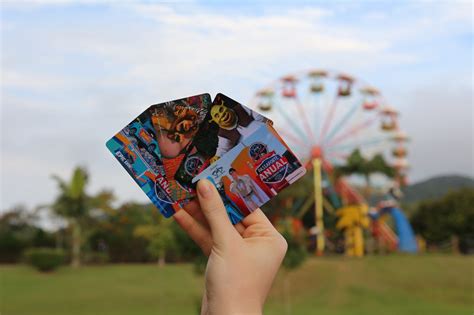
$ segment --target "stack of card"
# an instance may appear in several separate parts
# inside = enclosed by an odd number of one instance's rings
[[[209,94],[203,94],[151,106],[108,141],[106,146],[165,217],[170,217],[196,196],[196,182],[204,178],[209,180],[215,185],[221,196],[232,223],[236,223],[305,174],[305,169],[274,129],[272,121],[226,96],[219,93],[212,102]]]

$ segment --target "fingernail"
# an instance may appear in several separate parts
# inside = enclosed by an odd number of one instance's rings
[[[197,188],[198,194],[202,196],[200,197],[208,198],[211,194],[211,184],[209,181],[205,180],[200,180],[198,183]]]

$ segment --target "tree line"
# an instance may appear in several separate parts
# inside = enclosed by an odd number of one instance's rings
[[[115,196],[111,191],[103,190],[95,194],[88,194],[86,189],[89,179],[89,175],[85,168],[77,167],[69,179],[52,176],[58,187],[58,194],[51,204],[38,207],[35,212],[20,205],[4,212],[0,217],[0,262],[13,263],[22,261],[23,253],[28,248],[42,247],[63,249],[67,254],[68,261],[74,266],[78,266],[82,263],[134,263],[155,262],[162,265],[167,261],[173,262],[196,261],[202,258],[199,249],[172,219],[165,219],[151,203],[126,202],[115,206]],[[474,247],[474,189],[465,188],[448,194],[437,199],[419,203],[412,209],[410,219],[417,234],[422,236],[431,248],[435,248],[444,243],[452,241],[453,237],[457,238],[461,252],[470,253]],[[281,218],[290,217],[295,209],[290,197],[307,194],[307,187],[310,183],[311,173],[307,177],[300,180],[268,203],[266,212],[272,216]],[[38,214],[45,210],[65,222],[58,230],[49,231],[37,226]],[[278,227],[291,243],[298,242],[305,247],[305,235],[291,235],[292,228],[284,229],[285,221],[279,220]],[[325,225],[330,226],[335,224],[334,218],[327,215]],[[334,231],[333,236],[338,238],[338,233]]]
[[[96,194],[88,194],[86,190],[89,178],[88,172],[82,167],[76,167],[70,179],[66,180],[56,176],[52,176],[58,185],[58,195],[51,204],[42,206],[33,211],[17,206],[2,214],[0,218],[0,262],[14,263],[22,261],[22,253],[29,247],[47,247],[64,249],[68,253],[68,259],[75,268],[82,263],[101,263],[105,262],[124,263],[132,262],[137,263],[150,262],[154,261],[163,264],[166,260],[173,261],[189,261],[200,255],[200,250],[178,226],[170,219],[164,219],[152,204],[144,204],[133,202],[127,202],[114,207],[115,196],[111,191],[103,190]],[[47,231],[37,226],[38,214],[42,211],[47,211],[61,219],[65,224],[56,231]]]

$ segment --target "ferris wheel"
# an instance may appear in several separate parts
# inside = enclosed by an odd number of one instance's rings
[[[405,184],[408,167],[406,143],[408,139],[407,135],[400,129],[398,118],[400,113],[394,108],[389,106],[378,89],[350,75],[328,70],[311,70],[286,75],[274,81],[258,91],[251,102],[251,106],[256,108],[273,121],[277,130],[289,145],[297,156],[311,169],[313,159],[320,159],[327,169],[333,166],[344,165],[352,152],[357,149],[366,158],[371,158],[377,154],[382,155],[385,160],[396,169],[396,181],[401,185]]]
[[[353,188],[357,184],[357,176],[336,177],[334,171],[336,167],[350,164],[351,157],[356,154],[366,161],[382,160],[383,164],[395,171],[394,177],[380,176],[381,185],[396,187],[405,184],[408,167],[406,143],[409,137],[399,128],[399,112],[387,103],[378,89],[348,74],[325,70],[311,70],[286,75],[276,80],[258,91],[251,102],[251,106],[261,111],[274,122],[274,126],[307,168],[313,170],[314,194],[310,193],[304,204],[310,205],[314,203],[314,212],[316,240],[316,255],[323,255],[325,245],[323,210],[332,209],[331,213],[347,213],[350,220],[354,220],[350,229],[346,229],[346,244],[352,244],[348,252],[363,255],[363,235],[361,227],[364,223],[368,207],[366,199]],[[299,218],[307,211],[303,205]],[[369,176],[365,178],[367,187]]]

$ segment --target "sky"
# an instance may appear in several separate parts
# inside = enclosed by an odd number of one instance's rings
[[[89,191],[93,193],[103,188],[113,189],[120,201],[147,201],[146,197],[107,151],[105,141],[149,105],[204,92],[228,94],[245,104],[258,89],[285,74],[312,68],[335,69],[352,74],[378,87],[391,105],[401,111],[400,124],[412,139],[409,146],[410,181],[414,182],[438,175],[455,174],[474,176],[473,119],[473,6],[471,1],[399,2],[395,4],[382,1],[317,1],[251,1],[208,2],[98,1],[39,0],[35,1],[1,1],[1,112],[1,179],[0,212],[22,203],[29,207],[52,202],[58,191],[52,173],[68,179],[76,165],[86,165],[91,174]]]

